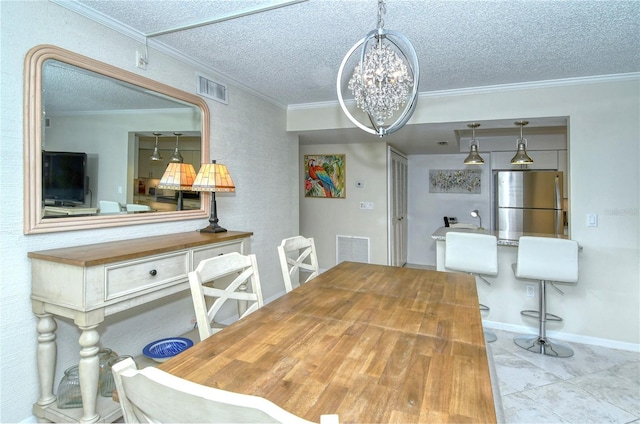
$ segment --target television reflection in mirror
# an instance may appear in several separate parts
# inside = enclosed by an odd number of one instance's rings
[[[87,154],[78,152],[60,152],[42,151],[42,167],[43,199],[45,205],[66,206],[84,205],[85,201],[85,196],[88,187],[87,174]]]

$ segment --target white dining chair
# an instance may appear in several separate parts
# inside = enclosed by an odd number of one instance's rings
[[[546,334],[546,327],[547,321],[562,321],[562,317],[547,312],[547,302],[546,289],[548,284],[560,293],[565,294],[553,283],[558,282],[575,284],[578,280],[578,258],[579,246],[577,242],[572,240],[547,237],[521,236],[519,240],[517,256],[517,262],[512,266],[517,279],[537,280],[539,284],[539,310],[522,310],[520,315],[538,318],[539,330],[537,335],[516,336],[513,340],[515,344],[528,351],[554,357],[569,357],[573,355],[573,350],[568,345],[548,338]]]
[[[137,212],[150,211],[152,210],[150,206],[146,205],[138,204],[126,204],[126,211],[129,212]]]
[[[314,239],[301,236],[296,236],[282,240],[281,245],[277,247],[286,292],[289,292],[300,285],[307,282],[316,277],[319,273],[319,268],[315,246]],[[309,274],[304,278],[301,274]]]
[[[99,203],[99,212],[102,213],[119,213],[122,211],[121,206],[119,202],[113,201],[100,200]]]
[[[498,272],[497,238],[493,235],[474,233],[453,231],[449,231],[445,237],[445,268],[451,270],[465,272],[470,274],[478,278],[490,286],[491,284],[484,276],[496,276]],[[492,330],[484,329],[485,342],[493,342],[498,338]],[[480,309],[487,312],[491,309],[487,306],[480,302]]]
[[[283,409],[267,399],[261,397],[236,393],[202,385],[186,380],[152,367],[137,370],[134,360],[129,358],[115,364],[112,369],[119,400],[125,423],[195,423],[199,422],[216,423],[312,423]],[[320,424],[338,424],[338,416],[334,414],[320,416]]]
[[[214,320],[228,300],[233,300],[237,301],[238,319],[241,319],[264,305],[255,254],[243,255],[237,252],[233,252],[202,260],[194,271],[188,272],[191,293],[200,337],[201,341],[223,329],[225,325]],[[221,284],[227,284],[225,288],[215,287],[216,283]],[[247,285],[251,286],[251,292],[247,291]],[[224,313],[229,314],[228,306]]]

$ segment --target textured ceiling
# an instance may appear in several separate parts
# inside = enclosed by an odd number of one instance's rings
[[[401,32],[413,43],[418,55],[421,72],[419,91],[425,92],[549,80],[640,72],[640,1],[614,1],[569,0],[563,1],[518,0],[496,1],[388,0],[384,28]],[[335,84],[338,68],[346,52],[368,32],[376,27],[377,5],[376,0],[310,0],[222,22],[150,38],[148,44],[161,43],[201,64],[223,82],[242,85],[281,105],[293,105],[337,100]],[[276,3],[272,1],[234,0],[147,0],[125,1],[101,0],[75,0],[62,5],[120,23],[143,35]]]

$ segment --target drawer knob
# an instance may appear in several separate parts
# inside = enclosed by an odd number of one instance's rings
[[[157,274],[157,270],[153,269],[150,272],[149,270],[149,274],[152,276],[156,276]]]

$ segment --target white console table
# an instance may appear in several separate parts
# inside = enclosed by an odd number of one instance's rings
[[[32,270],[32,309],[39,319],[37,324],[38,338],[37,356],[39,380],[39,398],[33,408],[33,413],[40,421],[61,422],[113,422],[121,416],[120,406],[110,399],[98,396],[99,361],[98,356],[100,335],[97,328],[105,317],[166,296],[189,289],[187,273],[195,268],[202,259],[232,252],[249,253],[249,239],[253,233],[245,232],[202,233],[195,232],[173,234],[28,253]],[[61,409],[56,407],[56,397],[53,390],[57,350],[55,316],[72,319],[81,331],[79,369],[83,408]]]

